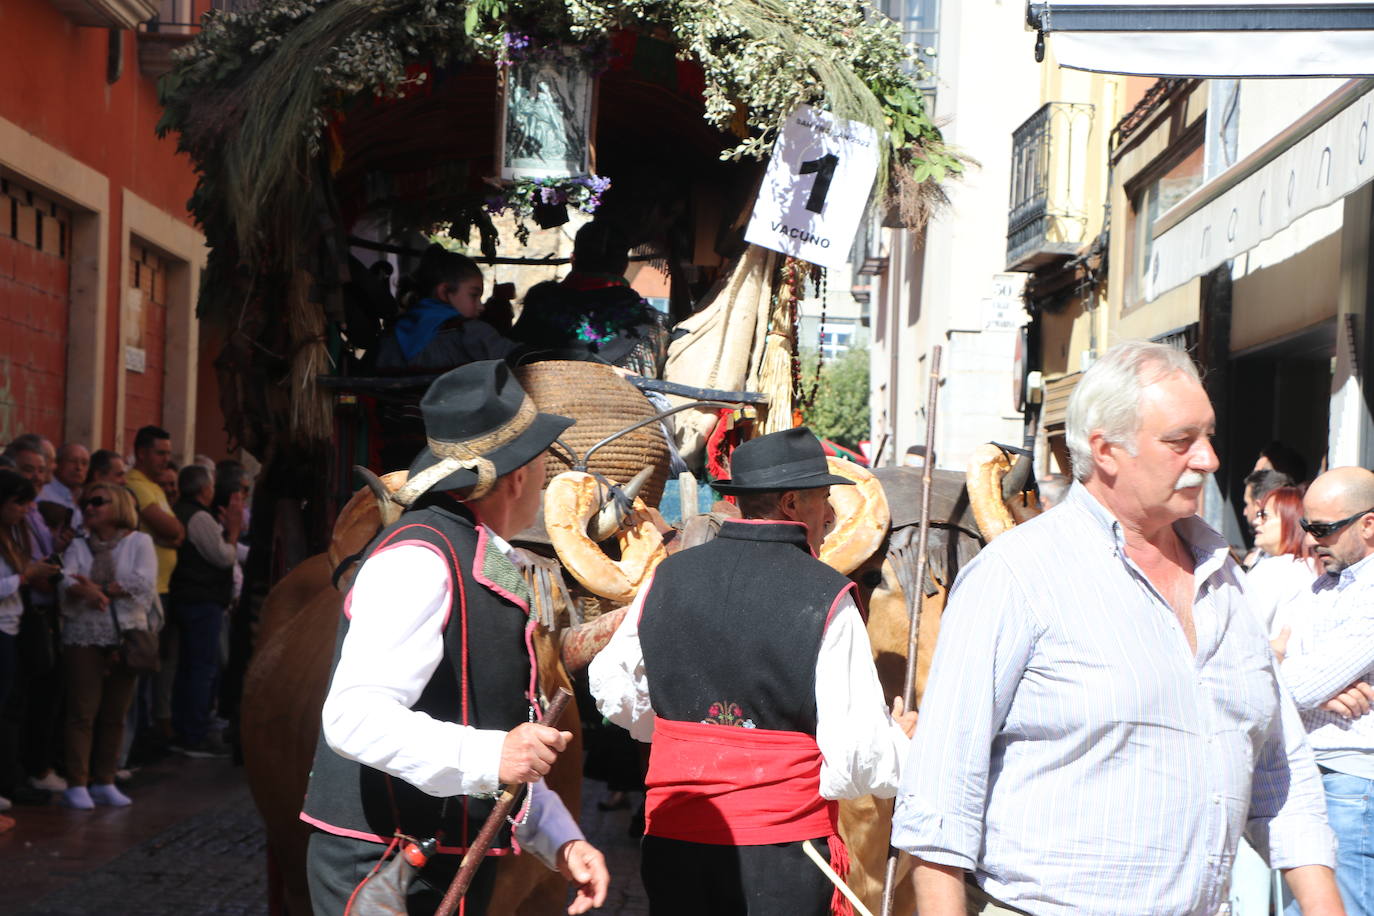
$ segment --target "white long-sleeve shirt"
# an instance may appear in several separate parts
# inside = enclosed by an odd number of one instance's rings
[[[896,794],[910,742],[888,710],[873,662],[871,645],[862,619],[852,598],[847,594],[840,602],[821,643],[816,667],[817,743],[821,751],[820,794],[827,799],[853,798],[869,794],[889,798]],[[655,723],[639,634],[639,620],[647,589],[641,589],[607,646],[594,658],[589,669],[590,687],[602,714],[641,741],[651,742]]]
[[[1318,763],[1327,768],[1363,778],[1374,778],[1374,716],[1366,715],[1349,719],[1321,708],[1323,703],[1356,681],[1374,682],[1374,557],[1366,557],[1335,575],[1323,574],[1311,587],[1307,602],[1300,606],[1292,622],[1293,632],[1280,670],[1299,709]]]
[[[340,755],[391,774],[436,797],[493,793],[498,790],[501,749],[507,733],[437,720],[413,708],[444,655],[443,627],[451,605],[447,563],[430,548],[403,544],[370,557],[359,571],[349,598],[350,625],[323,708],[322,725],[325,741]],[[583,835],[559,798],[541,782],[531,785],[529,812],[515,832],[522,846],[553,868],[559,847]],[[511,548],[489,531],[493,543],[508,553]]]

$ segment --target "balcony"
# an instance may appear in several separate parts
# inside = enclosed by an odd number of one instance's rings
[[[1094,107],[1090,104],[1049,102],[1013,132],[1013,150],[1006,270],[1030,273],[1074,255],[1086,242],[1087,216],[1084,199],[1084,172],[1089,164],[1089,145]]]

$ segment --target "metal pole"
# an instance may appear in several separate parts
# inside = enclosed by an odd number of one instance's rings
[[[932,472],[935,462],[935,433],[938,402],[941,356],[941,346],[933,347],[930,368],[929,389],[926,416],[926,451],[922,477],[922,496],[916,572],[913,587],[915,595],[908,594],[909,629],[903,695],[904,708],[908,710],[915,707],[915,685],[920,626],[928,557],[928,538],[930,526]],[[886,864],[881,906],[881,916],[891,916],[897,865],[900,851],[889,845]]]

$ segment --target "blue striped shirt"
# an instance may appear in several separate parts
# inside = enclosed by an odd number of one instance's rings
[[[1195,517],[1175,524],[1195,559],[1195,655],[1175,615],[1127,555],[1121,525],[1077,482],[1062,505],[998,538],[962,572],[946,609],[918,725],[897,803],[893,844],[927,861],[968,869],[985,892],[1032,914],[1215,914],[1221,906],[1242,830],[1274,867],[1334,863],[1334,840],[1326,822],[1323,789],[1295,707],[1277,679],[1269,646],[1245,600],[1240,572],[1221,537]]]

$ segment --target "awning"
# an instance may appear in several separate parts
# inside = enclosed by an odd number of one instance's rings
[[[1222,77],[1283,77],[1366,76],[1374,74],[1374,1],[1310,0],[1301,3],[1272,0],[1215,0],[1209,3],[1163,0],[1148,2],[1088,0],[1054,0],[1028,3],[1027,22],[1041,34],[1037,42],[1037,60],[1041,55],[1041,43],[1047,36],[1059,65],[1089,71],[1160,76]]]
[[[1374,114],[1374,80],[1352,80],[1256,151],[1206,183],[1159,217],[1153,227],[1154,240],[1146,280],[1146,298],[1151,300],[1245,252],[1292,224],[1301,216],[1338,201],[1374,179],[1374,149],[1369,138]]]

